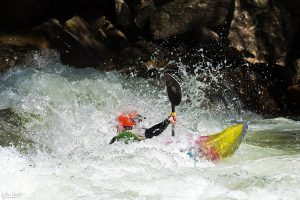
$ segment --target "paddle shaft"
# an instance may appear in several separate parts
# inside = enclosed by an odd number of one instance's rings
[[[175,136],[175,124],[172,124],[172,136]],[[172,104],[171,107],[172,105],[172,113],[176,112],[175,111],[175,105]]]
[[[176,117],[175,108],[175,106],[177,106],[180,104],[182,96],[181,89],[181,88],[177,80],[169,74],[166,74],[165,77],[167,89],[167,92],[169,100],[171,103],[172,110],[172,114],[170,114],[174,117]],[[175,136],[175,124],[172,124],[172,136]]]

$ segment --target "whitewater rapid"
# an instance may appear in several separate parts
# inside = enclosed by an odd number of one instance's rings
[[[58,57],[36,54],[25,65],[14,68],[0,76],[0,110],[9,109],[13,114],[12,120],[20,118],[20,124],[1,126],[0,135],[2,140],[12,140],[9,144],[1,142],[0,153],[0,199],[85,199],[89,200],[100,199],[119,200],[135,199],[139,200],[208,199],[300,199],[300,122],[283,118],[265,119],[248,112],[236,112],[235,106],[239,106],[236,97],[232,97],[233,104],[225,110],[221,102],[213,108],[203,108],[202,106],[206,99],[200,89],[207,85],[184,75],[181,83],[184,90],[182,104],[177,107],[178,121],[176,128],[176,137],[171,137],[170,127],[159,137],[127,145],[119,142],[109,145],[110,139],[115,135],[116,117],[120,112],[133,108],[146,117],[143,126],[148,127],[165,119],[170,114],[170,104],[166,95],[164,84],[160,79],[147,80],[133,76],[129,77],[115,72],[100,72],[93,69],[75,69],[61,64]],[[208,134],[215,133],[234,123],[248,120],[249,128],[245,141],[233,156],[218,162],[211,162],[202,158],[193,159],[180,150],[188,146],[188,139],[196,134]],[[18,136],[9,137],[10,133]]]

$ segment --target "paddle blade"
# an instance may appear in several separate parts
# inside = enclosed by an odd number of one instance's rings
[[[168,97],[170,102],[171,102],[172,106],[178,106],[180,104],[182,96],[181,89],[181,88],[177,80],[169,74],[166,74],[165,76],[165,80],[166,84]]]

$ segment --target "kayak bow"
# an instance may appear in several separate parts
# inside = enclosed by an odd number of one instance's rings
[[[207,136],[199,136],[195,143],[199,145],[199,152],[205,157],[212,161],[227,157],[233,154],[238,148],[245,137],[247,128],[247,123],[243,123],[245,124],[239,124],[233,125],[227,128],[221,132],[219,133]]]

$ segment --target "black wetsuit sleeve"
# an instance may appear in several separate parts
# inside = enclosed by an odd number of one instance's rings
[[[148,129],[146,129],[145,133],[145,137],[148,138],[152,138],[152,137],[160,135],[168,126],[170,123],[171,122],[168,119],[164,120],[164,121],[160,123],[155,125],[152,127]]]

